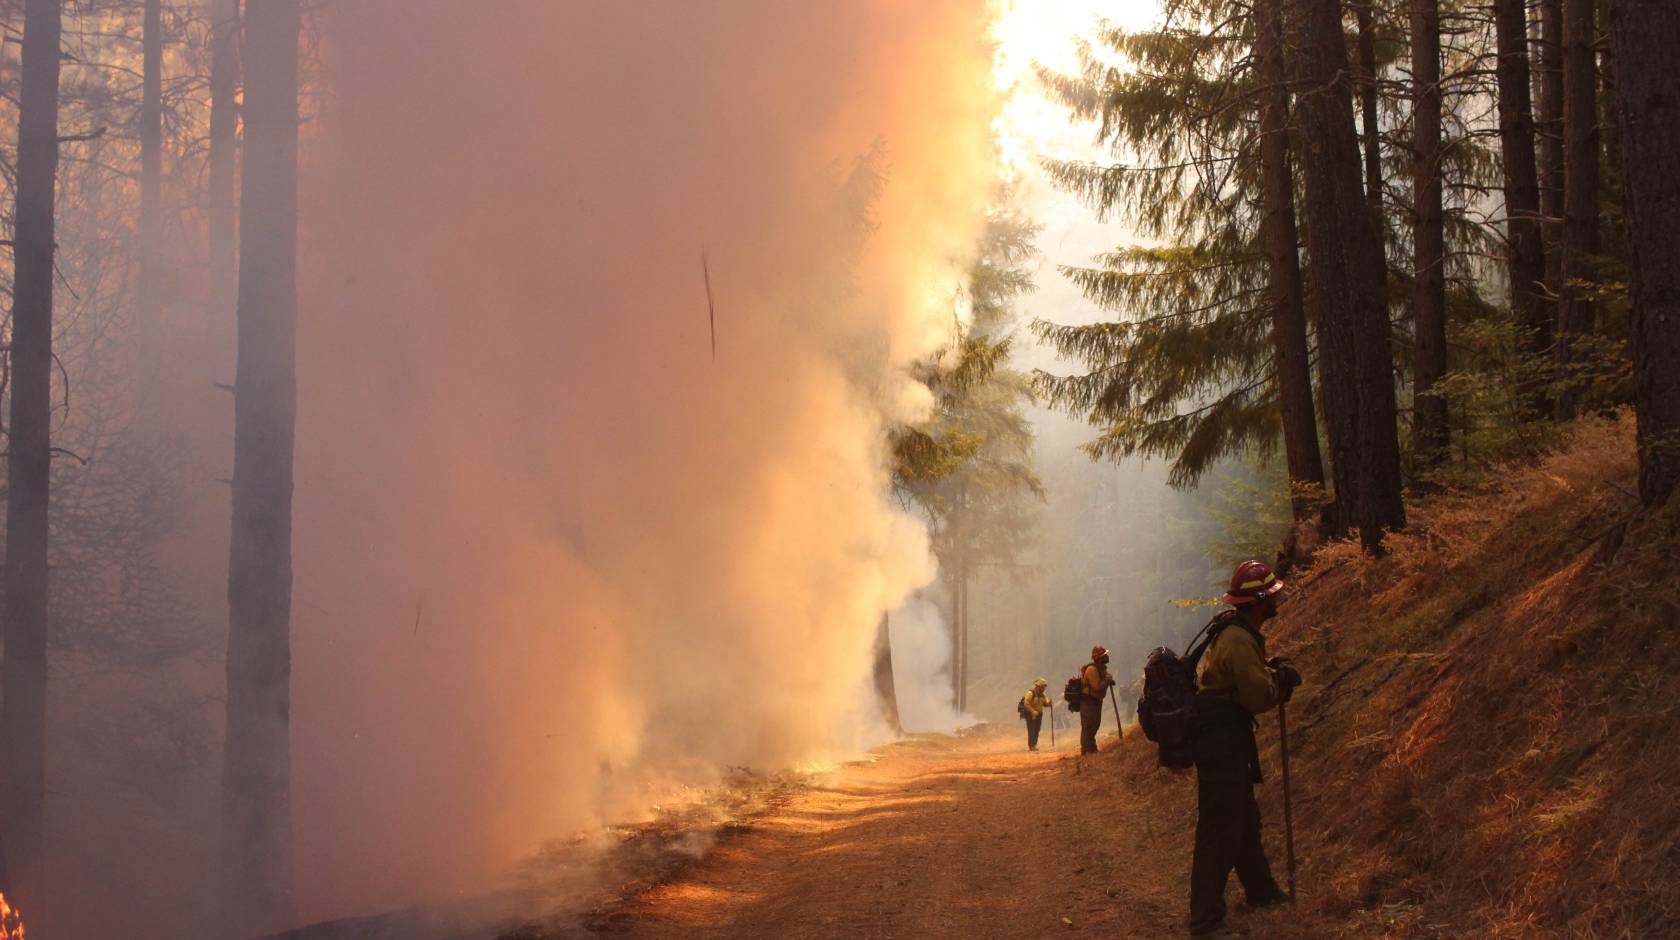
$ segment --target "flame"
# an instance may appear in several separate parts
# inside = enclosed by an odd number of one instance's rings
[[[9,904],[3,892],[0,892],[0,940],[25,940],[25,929],[19,912]]]

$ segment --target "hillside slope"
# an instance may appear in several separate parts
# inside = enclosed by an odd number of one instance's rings
[[[1325,549],[1311,572],[1294,579],[1279,619],[1268,627],[1270,653],[1291,656],[1307,678],[1289,712],[1300,900],[1292,920],[1255,919],[1253,936],[1649,937],[1671,935],[1680,916],[1680,672],[1680,506],[1634,522],[1632,421],[1583,423],[1565,451],[1480,491],[1439,495],[1413,505],[1410,532],[1391,537],[1389,556],[1373,560],[1342,544]],[[1126,785],[1110,800],[1147,802],[1164,825],[1155,835],[1137,834],[1136,851],[1187,862],[1194,796],[1183,786],[1166,786],[1141,735],[1118,758]],[[1277,718],[1267,715],[1260,736],[1269,782],[1261,788],[1268,847],[1281,882],[1284,868]]]

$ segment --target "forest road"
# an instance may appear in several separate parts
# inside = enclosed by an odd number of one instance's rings
[[[781,806],[728,833],[707,856],[671,880],[644,889],[587,919],[589,935],[631,938],[1001,938],[1064,932],[1086,937],[1182,936],[1191,833],[1184,832],[1182,857],[1140,859],[1137,852],[1157,829],[1126,797],[1113,753],[1079,758],[1076,733],[1058,734],[1059,749],[1028,753],[1019,724],[956,736],[921,735],[876,750],[868,760],[851,763],[818,778]],[[1105,749],[1116,745],[1106,727],[1101,736]],[[1125,747],[1147,746],[1141,737],[1126,739]],[[1194,786],[1188,779],[1160,784]]]

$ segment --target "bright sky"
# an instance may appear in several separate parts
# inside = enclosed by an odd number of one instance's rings
[[[1103,160],[1108,158],[1092,143],[1095,127],[1073,125],[1063,107],[1047,99],[1034,73],[1034,62],[1070,75],[1077,70],[1076,41],[1091,37],[1101,19],[1131,29],[1147,28],[1160,14],[1159,0],[999,0],[1000,16],[993,33],[998,46],[994,80],[1009,94],[996,128],[1005,161],[1017,180],[1021,199],[1029,215],[1044,227],[1037,243],[1041,253],[1036,293],[1024,301],[1025,315],[1063,322],[1088,322],[1102,317],[1055,268],[1060,264],[1085,264],[1093,254],[1127,243],[1129,236],[1123,225],[1098,223],[1092,211],[1050,185],[1038,165],[1043,157]],[[1047,353],[1022,348],[1024,364],[1065,372]]]

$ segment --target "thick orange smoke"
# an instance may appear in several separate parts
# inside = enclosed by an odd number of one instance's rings
[[[990,185],[989,126],[994,113],[984,0],[679,3],[357,1],[329,6],[320,19],[323,94],[305,156],[294,690],[297,859],[304,916],[317,917],[484,887],[542,841],[643,805],[661,782],[699,779],[725,764],[782,765],[856,743],[858,704],[878,616],[932,576],[923,530],[887,496],[883,428],[926,405],[904,368],[947,336]],[[711,354],[701,249],[706,248],[716,306],[716,361]],[[886,180],[873,201],[872,168]]]

